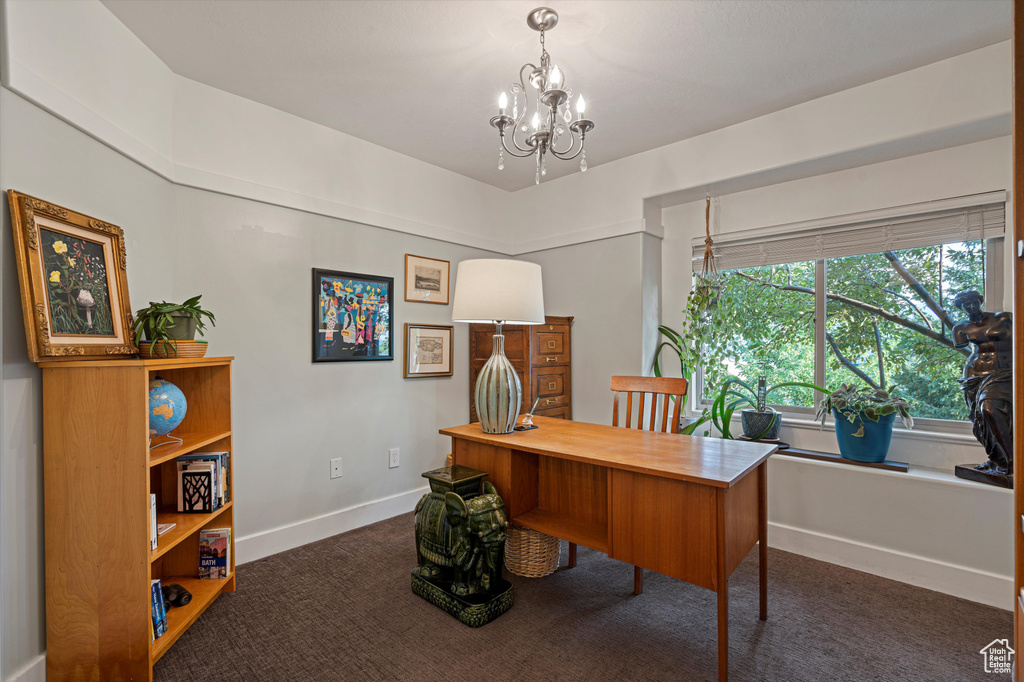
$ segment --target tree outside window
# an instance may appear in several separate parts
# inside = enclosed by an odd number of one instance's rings
[[[823,367],[826,387],[849,383],[894,389],[909,402],[916,417],[963,421],[969,416],[957,381],[968,351],[953,348],[951,329],[961,316],[951,303],[956,292],[971,288],[984,292],[986,244],[981,239],[934,246],[729,271],[722,274],[721,314],[731,320],[725,340],[719,347],[721,366],[705,368],[704,396],[710,396],[727,373],[751,380],[764,373],[770,384],[792,381],[815,382]],[[795,388],[777,394],[778,405],[812,408],[814,397],[809,389]],[[816,339],[815,302],[824,296],[826,313],[823,339]],[[817,273],[824,285],[820,290],[815,285]]]

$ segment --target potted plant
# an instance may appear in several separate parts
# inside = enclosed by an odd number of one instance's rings
[[[808,382],[784,382],[768,388],[764,375],[754,385],[735,377],[727,377],[712,405],[710,415],[712,421],[723,437],[729,439],[733,438],[731,422],[736,409],[744,407],[741,411],[741,420],[744,437],[753,440],[777,440],[782,421],[781,415],[773,408],[768,405],[768,397],[771,393],[787,387],[798,387],[827,392],[827,390]]]
[[[910,406],[904,399],[896,397],[884,389],[867,387],[857,388],[852,385],[843,384],[840,389],[829,394],[820,404],[816,418],[820,419],[823,429],[826,416],[830,413],[835,417],[837,441],[843,458],[864,462],[881,462],[885,460],[890,445],[893,425],[896,414],[900,416],[906,428],[913,429],[913,420],[910,414]]]
[[[694,369],[699,366],[704,368],[706,378],[715,379],[721,373],[723,349],[721,329],[728,325],[735,313],[731,297],[722,295],[724,289],[723,276],[716,274],[697,274],[694,278],[683,313],[683,333],[664,325],[659,326],[659,332],[665,339],[657,346],[654,358],[653,369],[655,376],[662,376],[660,357],[666,347],[679,358],[681,377],[689,380]],[[679,428],[679,434],[692,435],[697,428],[711,420],[710,412],[706,407],[700,416],[686,426]]]
[[[165,357],[178,354],[178,341],[203,343],[194,341],[197,331],[200,336],[204,335],[205,325],[204,317],[215,327],[215,319],[214,314],[198,305],[202,295],[198,295],[179,304],[166,302],[150,302],[149,306],[137,311],[134,327],[142,355]]]

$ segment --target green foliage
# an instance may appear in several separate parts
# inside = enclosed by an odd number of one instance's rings
[[[197,295],[180,304],[164,302],[157,303],[151,301],[148,307],[141,309],[137,311],[134,326],[137,338],[144,336],[149,341],[163,341],[170,344],[176,354],[176,342],[171,338],[170,330],[176,323],[175,316],[186,316],[196,321],[196,329],[200,336],[204,335],[205,326],[204,317],[208,318],[211,325],[215,326],[215,318],[213,314],[198,305],[202,295]]]
[[[966,289],[983,290],[985,247],[981,240],[899,251],[826,260],[826,370],[827,384],[856,383],[884,389],[897,384],[917,417],[964,420],[969,416],[958,382],[967,354],[952,347],[951,326],[963,316],[951,303],[956,292]],[[815,262],[807,261],[726,272],[720,276],[717,297],[725,314],[720,325],[708,327],[712,336],[705,357],[704,399],[711,403],[730,375],[749,376],[765,375],[771,384],[781,384],[815,376]],[[774,393],[774,404],[814,407],[813,390],[796,384]]]
[[[893,396],[887,390],[868,387],[858,388],[852,385],[843,384],[841,388],[831,393],[823,399],[818,409],[816,419],[820,419],[823,429],[826,416],[834,411],[846,418],[852,424],[860,423],[860,427],[853,435],[861,438],[864,434],[864,418],[877,422],[882,417],[898,413],[907,429],[912,429],[914,424],[909,405],[904,399]]]
[[[731,421],[736,410],[747,408],[757,409],[758,394],[756,384],[748,383],[737,377],[729,377],[722,383],[717,396],[713,402],[710,412],[710,419],[721,434],[723,438],[730,439],[734,437],[731,431]],[[827,394],[827,389],[805,382],[794,381],[781,383],[771,387],[767,388],[765,395],[769,396],[774,392],[780,392],[796,387],[808,389],[812,391],[817,390]],[[752,436],[755,440],[762,437],[771,431],[780,416],[776,412],[776,417],[763,432]],[[774,408],[768,408],[770,412],[775,412]]]

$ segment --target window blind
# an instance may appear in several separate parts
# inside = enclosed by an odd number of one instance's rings
[[[1005,233],[1005,193],[995,193],[983,197],[989,200],[995,195],[1003,194],[1004,200],[970,206],[963,206],[888,217],[857,220],[857,213],[845,217],[850,220],[821,221],[817,224],[744,231],[712,237],[717,267],[720,271],[923,247],[952,242],[1002,237]],[[693,239],[692,268],[695,273],[701,272],[704,250],[704,239]]]

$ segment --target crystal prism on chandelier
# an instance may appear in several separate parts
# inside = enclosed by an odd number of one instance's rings
[[[520,158],[536,156],[535,184],[539,184],[542,176],[547,174],[546,156],[550,155],[563,160],[571,160],[581,155],[580,171],[587,171],[586,156],[584,150],[585,136],[595,126],[591,120],[584,118],[586,103],[581,94],[575,100],[576,117],[572,113],[573,90],[564,86],[565,76],[558,66],[552,64],[545,46],[545,32],[552,29],[558,22],[558,15],[554,10],[544,7],[533,10],[527,17],[527,26],[540,32],[541,53],[540,66],[528,63],[521,67],[518,82],[514,82],[509,89],[512,94],[511,116],[507,115],[509,101],[508,94],[503,91],[499,97],[499,115],[490,120],[491,125],[499,130],[500,140],[498,170],[504,170],[503,151]],[[536,91],[531,99],[528,94],[531,87]],[[529,123],[525,120],[532,107]]]

